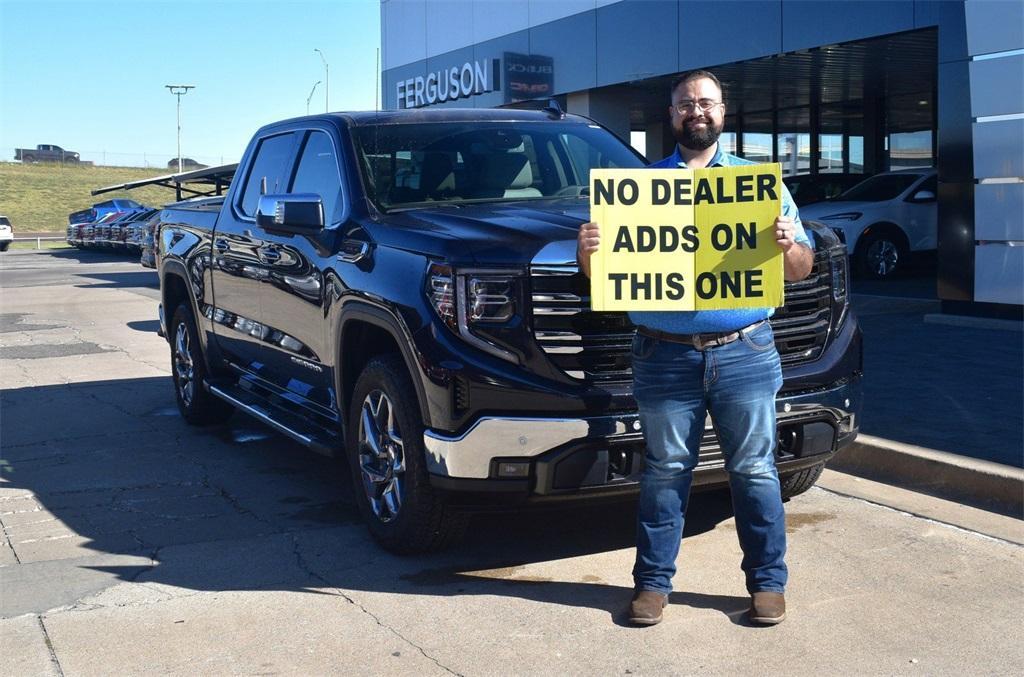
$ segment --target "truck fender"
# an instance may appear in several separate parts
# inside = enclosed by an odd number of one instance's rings
[[[201,350],[208,374],[217,374],[223,370],[216,367],[211,356],[211,348],[208,344],[208,333],[204,322],[205,316],[201,309],[189,282],[189,278],[184,265],[178,260],[165,260],[161,263],[160,272],[160,296],[165,319],[168,323],[166,339],[170,345],[174,339],[171,333],[169,324],[177,305],[181,303],[181,298],[168,298],[167,278],[177,278],[184,287],[186,299],[190,305],[197,324]]]
[[[414,385],[416,398],[424,425],[430,428],[431,422],[423,381],[424,376],[418,366],[418,362],[413,352],[414,343],[410,332],[400,317],[387,307],[364,300],[348,301],[341,310],[337,334],[337,342],[335,348],[338,366],[335,370],[335,390],[342,408],[342,417],[344,421],[350,405],[348,391],[344,386],[348,380],[353,385],[359,373],[346,373],[342,351],[345,341],[346,327],[355,321],[367,323],[383,330],[390,335],[398,347],[403,361]]]

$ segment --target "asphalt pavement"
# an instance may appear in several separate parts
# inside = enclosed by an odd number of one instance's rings
[[[630,596],[634,504],[475,516],[467,543],[447,553],[401,558],[380,551],[359,521],[347,472],[242,416],[211,430],[190,428],[177,415],[170,384],[168,346],[155,333],[156,275],[118,257],[76,251],[0,254],[0,543],[0,674],[480,674],[1018,674],[1024,666],[1024,647],[1016,638],[1024,620],[1024,525],[1020,520],[827,470],[815,489],[786,503],[790,569],[789,618],[776,628],[752,628],[744,619],[746,604],[729,498],[719,492],[694,496],[679,562],[680,570],[665,622],[648,630],[626,627],[620,613]],[[866,401],[885,396],[900,380],[873,383],[873,373],[936,371],[979,418],[990,410],[960,370],[942,368],[942,343],[975,339],[961,328],[915,325],[919,309],[856,299],[867,333]],[[916,435],[913,428],[947,425],[941,417],[922,417],[911,394],[941,389],[939,382],[864,409],[864,429],[880,435]],[[928,358],[911,366],[882,362],[877,334],[898,345],[925,341]],[[931,342],[886,327],[912,332],[950,331]],[[994,434],[989,447],[1018,444]],[[974,380],[1002,378],[994,368]],[[904,415],[882,420],[891,405]],[[966,351],[981,364],[986,353]]]

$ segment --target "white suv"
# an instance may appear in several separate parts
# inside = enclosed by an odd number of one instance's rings
[[[13,240],[13,229],[10,220],[5,216],[0,216],[0,252],[8,251],[7,250]]]
[[[937,246],[937,174],[935,169],[916,169],[880,173],[864,180],[832,200],[805,206],[800,209],[801,218],[818,220],[830,226],[845,242],[857,269],[865,275],[876,278],[889,278],[905,265],[909,252],[935,250]]]

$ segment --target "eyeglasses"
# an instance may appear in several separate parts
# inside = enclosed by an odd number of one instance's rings
[[[721,105],[722,102],[704,98],[696,101],[692,100],[684,100],[672,105],[678,114],[682,115],[692,111],[696,112],[698,109],[702,112],[706,113],[711,111],[717,106]]]

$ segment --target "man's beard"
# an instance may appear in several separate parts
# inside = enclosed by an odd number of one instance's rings
[[[689,128],[687,121],[683,122],[680,128],[673,127],[673,133],[676,140],[682,147],[692,150],[701,151],[709,148],[717,142],[724,126],[718,125],[710,118],[705,118],[706,122],[706,126],[702,129],[697,130]]]

